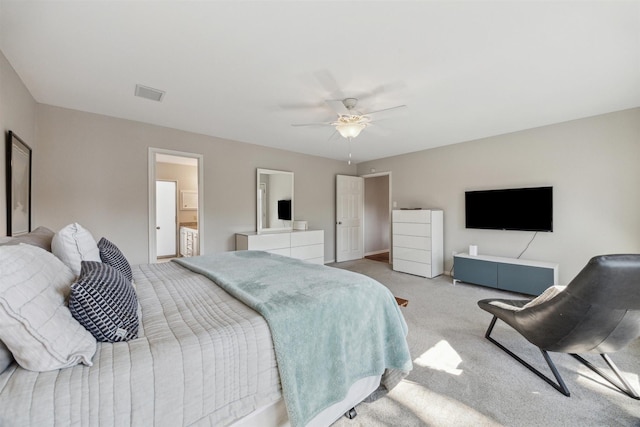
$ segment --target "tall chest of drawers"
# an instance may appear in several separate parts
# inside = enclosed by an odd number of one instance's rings
[[[443,231],[443,211],[434,209],[425,209],[421,210],[392,210],[392,262],[393,270],[430,278],[435,277],[443,273],[444,266]]]

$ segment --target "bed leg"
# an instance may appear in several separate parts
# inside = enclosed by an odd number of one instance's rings
[[[357,415],[357,413],[355,407],[354,407],[345,413],[345,417],[346,417],[349,419],[354,419]]]

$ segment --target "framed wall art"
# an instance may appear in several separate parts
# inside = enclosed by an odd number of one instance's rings
[[[7,177],[6,181],[7,207],[7,236],[15,236],[31,232],[31,184],[32,152],[31,148],[13,132],[9,131],[7,135],[6,164]]]

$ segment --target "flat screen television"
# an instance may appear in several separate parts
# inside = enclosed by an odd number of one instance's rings
[[[281,220],[291,220],[291,200],[278,200],[278,219]]]
[[[513,230],[553,232],[553,187],[536,187],[534,188],[522,188],[493,190],[471,191],[465,192],[465,228],[480,229]]]

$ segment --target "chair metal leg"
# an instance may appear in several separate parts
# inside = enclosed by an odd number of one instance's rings
[[[610,368],[616,375],[622,384],[621,385],[605,372],[595,366],[587,360],[576,354],[570,354],[583,364],[599,375],[628,396],[636,400],[640,400],[640,396],[626,380],[622,376],[618,368],[609,357],[607,354],[600,354]]]
[[[547,352],[544,350],[539,348],[544,358],[557,381],[556,383],[545,375],[522,359],[490,336],[491,333],[497,321],[497,316],[494,316],[485,334],[485,338],[486,338],[516,360],[565,396],[569,397],[570,393],[563,380]]]

